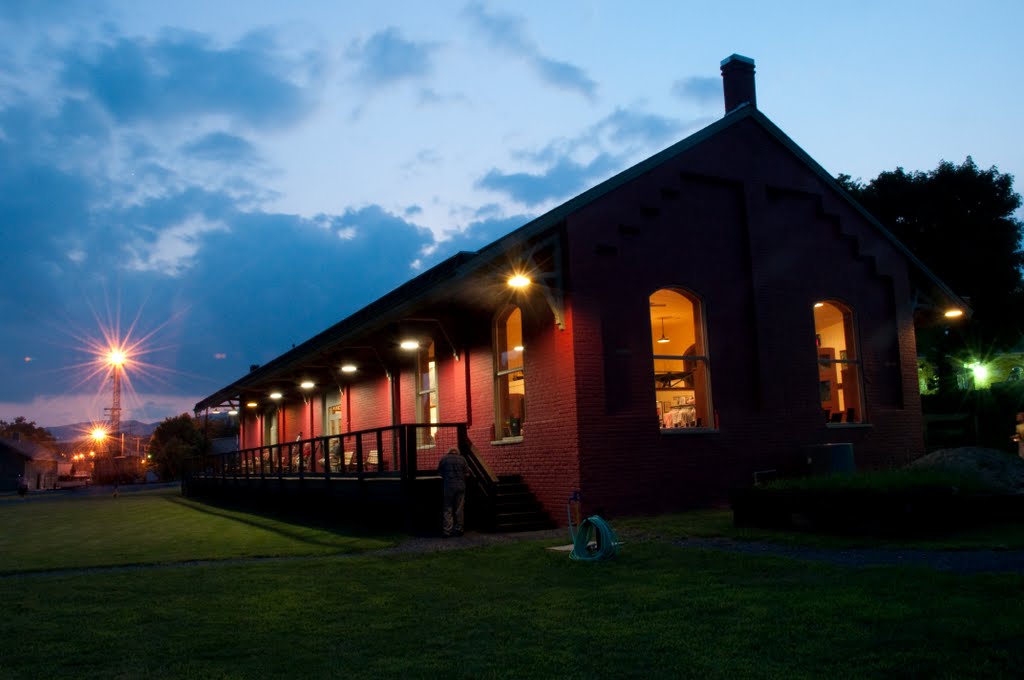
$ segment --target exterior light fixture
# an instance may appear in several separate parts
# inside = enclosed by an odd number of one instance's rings
[[[341,366],[341,371],[344,373],[353,373],[357,371],[357,367],[353,364],[345,364]]]
[[[228,415],[233,416],[234,416],[238,415],[238,411],[237,409],[233,409],[228,411]]]
[[[400,348],[404,350],[414,350],[419,349],[420,346],[418,340],[407,339],[400,342]]]
[[[821,308],[825,305],[824,304],[823,302],[817,302],[815,303],[814,304],[814,308]]]
[[[517,352],[521,352],[525,349],[523,345],[517,345],[513,347],[513,351]]]
[[[98,442],[103,440],[107,437],[107,432],[101,428],[95,428],[90,434],[92,439]]]
[[[126,360],[126,356],[121,350],[117,349],[112,349],[108,354],[108,363],[114,366],[120,366],[124,364]]]
[[[303,389],[311,389],[311,388],[315,387],[315,383],[307,380],[300,383],[300,387]]]
[[[983,363],[978,362],[966,365],[971,370],[976,383],[984,383],[989,376],[988,368]]]
[[[947,318],[957,318],[963,315],[963,311],[959,309],[950,309],[944,312],[944,316]]]
[[[662,331],[661,336],[656,342],[660,344],[664,344],[670,342],[670,339],[666,337],[665,333],[664,322],[664,316],[661,319],[661,327]]]
[[[255,408],[258,406],[257,402],[252,401],[248,402],[247,402],[246,406],[249,408]]]
[[[531,281],[528,277],[522,274],[515,274],[507,280],[508,285],[514,288],[524,288],[530,285]]]
[[[278,392],[272,392],[269,396],[271,399],[278,400],[282,398],[282,393]]]

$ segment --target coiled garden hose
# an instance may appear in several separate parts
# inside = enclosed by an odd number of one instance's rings
[[[573,543],[573,549],[570,554],[572,560],[591,561],[613,559],[619,553],[619,542],[615,533],[608,523],[599,516],[595,515],[588,517],[581,522],[576,530],[573,529],[571,504],[568,510],[570,535]]]

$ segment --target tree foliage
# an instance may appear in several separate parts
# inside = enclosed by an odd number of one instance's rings
[[[175,417],[170,417],[161,422],[154,431],[150,441],[150,452],[158,473],[164,479],[175,479],[180,477],[185,459],[200,455],[203,451],[204,438],[202,433],[194,419],[186,413]]]
[[[30,441],[45,445],[53,445],[57,442],[54,437],[49,431],[42,427],[37,426],[34,421],[28,421],[24,416],[17,416],[13,421],[9,422],[0,419],[0,437],[11,438],[19,438],[22,440]]]
[[[975,342],[988,348],[1007,348],[1019,343],[1024,322],[1024,283],[1021,271],[1024,260],[1022,245],[1022,222],[1013,215],[1021,207],[1021,196],[1014,191],[1012,175],[1000,173],[996,167],[980,170],[970,156],[960,166],[944,160],[933,170],[908,172],[901,167],[881,173],[867,184],[841,174],[837,180],[870,212],[957,294],[968,299],[974,312],[971,328]]]

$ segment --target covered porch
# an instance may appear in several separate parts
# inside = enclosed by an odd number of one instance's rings
[[[441,500],[441,481],[436,471],[439,460],[450,448],[457,448],[466,459],[472,476],[467,481],[467,522],[476,529],[492,531],[519,531],[554,526],[531,492],[516,476],[497,476],[480,457],[468,437],[466,423],[412,423],[209,454],[192,459],[183,474],[182,494],[193,498],[242,502],[315,514],[324,522],[354,522],[404,528],[409,531],[430,530],[438,525]]]

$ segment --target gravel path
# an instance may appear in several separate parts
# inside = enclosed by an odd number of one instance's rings
[[[673,543],[684,548],[699,548],[754,555],[772,555],[802,560],[822,562],[847,567],[860,567],[886,565],[905,566],[919,566],[965,574],[992,573],[1024,573],[1024,550],[968,550],[958,551],[883,549],[827,549],[784,545],[765,542],[737,541],[726,538],[687,538]]]

